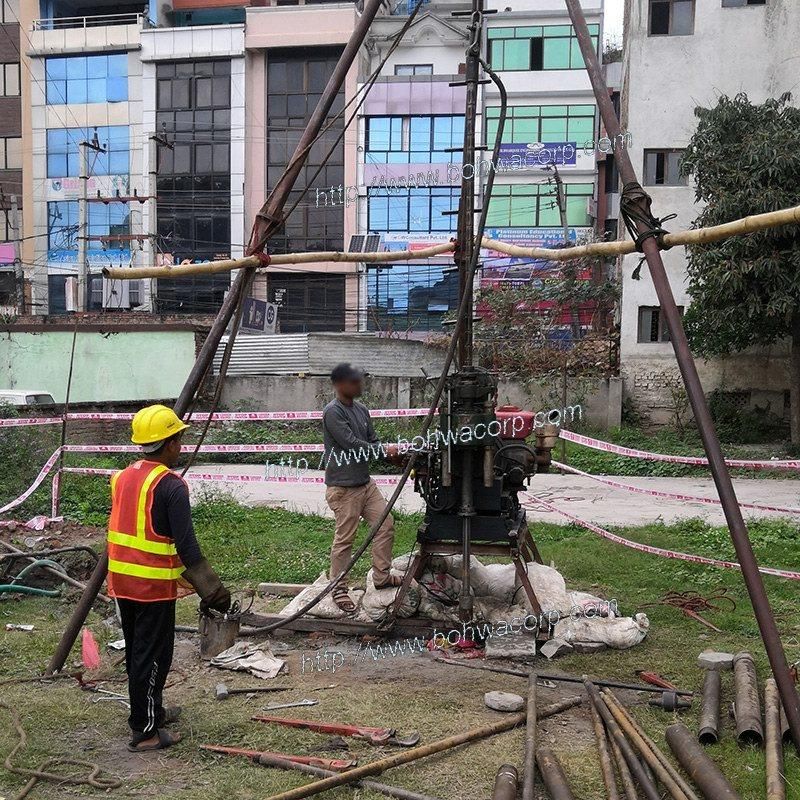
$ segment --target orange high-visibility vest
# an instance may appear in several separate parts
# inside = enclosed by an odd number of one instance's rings
[[[114,474],[111,479],[112,505],[107,538],[109,562],[108,571],[108,592],[110,596],[144,602],[173,600],[178,598],[178,579],[184,570],[172,539],[157,533],[153,528],[151,512],[155,489],[160,480],[171,471],[164,464],[141,460]]]

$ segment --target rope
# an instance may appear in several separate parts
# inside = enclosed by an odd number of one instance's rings
[[[6,757],[3,764],[6,770],[14,774],[29,778],[28,782],[12,800],[24,800],[41,780],[45,780],[62,784],[81,785],[88,785],[98,789],[106,790],[116,788],[122,785],[122,781],[115,778],[101,776],[102,768],[97,764],[87,761],[58,757],[47,758],[37,769],[30,769],[13,766],[12,761],[27,745],[27,736],[21,724],[17,709],[0,700],[0,708],[6,709],[11,717],[12,725],[18,736],[19,740]],[[74,776],[48,771],[59,765],[66,765],[84,767],[89,773],[84,776]]]
[[[637,252],[643,253],[643,242],[650,238],[655,238],[660,250],[668,250],[672,246],[667,246],[664,241],[664,236],[670,233],[661,226],[665,222],[675,218],[678,214],[672,214],[660,219],[654,216],[651,211],[652,200],[638,182],[625,183],[620,200],[620,211],[630,236],[633,240]],[[638,280],[644,259],[643,257],[631,275],[634,280]],[[645,229],[640,234],[639,230],[643,225]]]

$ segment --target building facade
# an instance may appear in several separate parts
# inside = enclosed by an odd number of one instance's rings
[[[692,181],[679,175],[680,157],[696,129],[695,106],[713,107],[718,96],[745,92],[754,104],[796,89],[797,71],[793,60],[786,57],[800,37],[800,6],[792,0],[631,0],[627,2],[622,113],[623,127],[632,133],[631,157],[638,176],[653,200],[653,212],[657,217],[678,214],[666,227],[675,231],[691,227],[698,213]],[[644,269],[640,281],[631,278],[640,256],[632,255],[624,258],[621,327],[621,361],[626,391],[654,421],[667,421],[673,411],[670,388],[680,384],[677,366],[653,285]],[[705,392],[720,388],[737,393],[742,403],[768,404],[771,411],[781,417],[788,402],[789,379],[782,346],[767,351],[747,352],[728,359],[698,363]],[[663,253],[663,259],[678,306],[688,308],[685,250],[681,247]]]

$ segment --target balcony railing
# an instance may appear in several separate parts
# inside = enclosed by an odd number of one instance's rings
[[[34,20],[32,26],[33,31],[98,27],[117,25],[130,25],[141,24],[142,28],[146,23],[145,15],[134,13],[127,13],[123,14],[95,15],[90,16],[64,17]]]

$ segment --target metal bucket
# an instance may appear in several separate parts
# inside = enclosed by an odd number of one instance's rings
[[[240,628],[240,616],[210,616],[202,615],[199,622],[200,642],[200,655],[202,659],[210,660],[234,644],[239,634]]]

